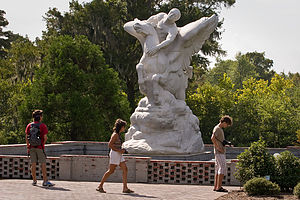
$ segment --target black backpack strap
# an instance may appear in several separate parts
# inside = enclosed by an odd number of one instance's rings
[[[37,123],[31,122],[30,125],[32,126],[33,125],[37,125],[40,129],[40,125],[43,124],[41,122]]]

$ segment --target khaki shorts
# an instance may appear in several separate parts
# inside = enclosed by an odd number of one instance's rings
[[[226,174],[226,159],[225,154],[215,154],[216,163],[215,164],[215,170],[217,174]]]
[[[38,163],[36,162],[42,163],[46,163],[46,156],[43,150],[38,148],[31,148],[30,151],[30,155],[31,163]]]

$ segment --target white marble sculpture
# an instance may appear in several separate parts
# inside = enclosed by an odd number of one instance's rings
[[[131,117],[131,126],[125,136],[125,141],[123,145],[130,153],[137,154],[183,154],[198,153],[202,151],[204,147],[199,126],[199,122],[197,117],[192,112],[185,102],[185,91],[187,87],[188,80],[192,75],[192,67],[189,66],[192,55],[200,50],[203,44],[209,37],[216,27],[218,22],[217,16],[205,17],[181,27],[177,27],[175,22],[180,18],[180,11],[174,7],[168,14],[162,13],[152,16],[147,20],[140,20],[136,19],[125,24],[124,29],[139,40],[143,49],[143,54],[136,68],[138,75],[138,82],[140,90],[145,96],[140,102]]]

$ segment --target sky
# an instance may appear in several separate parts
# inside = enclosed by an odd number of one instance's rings
[[[291,72],[293,73],[300,72],[300,14],[299,10],[300,6],[300,0],[236,0],[234,7],[222,9],[221,15],[224,19],[224,32],[221,40],[222,48],[227,51],[227,57],[224,59],[234,59],[237,52],[245,53],[255,51],[260,52],[265,52],[265,57],[274,61],[273,68],[277,73],[283,72],[286,73]]]
[[[300,72],[300,12],[298,11],[300,7],[300,0],[237,0],[233,7],[221,9],[220,19],[224,18],[222,39],[220,41],[223,50],[227,51],[227,56],[220,58],[224,60],[229,59],[235,59],[235,55],[239,52],[244,53],[257,51],[258,53],[265,52],[265,57],[274,61],[273,68],[277,73],[283,72],[286,73],[291,72],[293,73]],[[62,13],[69,11],[69,0],[7,0],[1,3],[0,9],[6,12],[5,18],[8,20],[9,24],[5,30],[10,30],[14,33],[18,33],[23,36],[27,35],[33,42],[36,37],[41,37],[43,30],[46,30],[46,25],[43,17],[48,10],[55,7]],[[80,3],[89,2],[92,0],[79,0]],[[214,63],[213,61],[210,67],[213,67]]]

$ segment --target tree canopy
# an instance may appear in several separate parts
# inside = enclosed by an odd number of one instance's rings
[[[75,36],[75,38],[68,36],[60,36],[53,39],[50,44],[42,65],[37,72],[36,78],[30,87],[30,91],[24,103],[23,102],[21,111],[25,117],[31,114],[27,111],[36,108],[43,108],[45,112],[45,118],[56,139],[67,140],[107,140],[112,126],[112,121],[119,117],[123,118],[127,120],[129,117],[128,104],[126,98],[120,87],[120,82],[116,73],[106,65],[99,47],[89,42],[85,36]]]
[[[164,1],[160,0],[152,1],[143,1],[95,0],[89,3],[80,4],[76,1],[70,2],[70,11],[63,14],[55,8],[48,11],[45,18],[48,30],[43,33],[43,37],[33,42],[26,38],[16,35],[9,31],[3,32],[3,28],[9,23],[4,17],[5,11],[0,12],[0,118],[0,144],[15,143],[24,143],[24,132],[26,124],[31,121],[31,113],[33,109],[44,109],[44,122],[49,126],[49,141],[68,140],[93,140],[108,141],[112,126],[116,118],[122,118],[128,121],[130,115],[141,97],[138,91],[137,78],[135,66],[138,62],[142,54],[139,42],[123,30],[124,23],[135,18],[146,19],[150,16],[159,12],[167,12],[174,7],[181,9],[182,15],[177,25],[182,26],[199,18],[217,13],[224,6],[231,7],[236,1],[230,0],[184,1],[180,0]],[[257,52],[239,53],[234,60],[218,60],[214,68],[209,70],[207,56],[215,56],[225,54],[219,44],[222,25],[222,20],[215,31],[203,46],[201,53],[194,56],[191,64],[194,68],[194,77],[189,82],[186,101],[193,112],[199,119],[201,132],[205,143],[211,143],[210,137],[214,126],[218,123],[221,116],[227,114],[233,117],[234,125],[225,130],[226,136],[236,146],[249,146],[252,142],[262,138],[268,147],[284,147],[288,145],[300,145],[300,73],[278,74],[272,69],[274,63],[270,58],[266,58],[264,52]]]
[[[205,143],[210,143],[210,136],[214,127],[222,115],[228,114],[232,116],[234,120],[234,125],[226,130],[227,132],[226,137],[231,140],[237,146],[249,146],[252,142],[256,141],[261,137],[266,140],[268,147],[282,147],[295,144],[300,127],[300,118],[299,95],[296,97],[299,93],[298,74],[290,74],[291,78],[281,75],[276,74],[271,68],[273,61],[264,57],[264,53],[253,52],[249,52],[243,55],[238,53],[236,60],[219,60],[215,68],[210,69],[204,76],[205,76],[196,89],[190,89],[188,93],[187,102],[200,121],[200,127]]]
[[[3,10],[0,10],[0,58],[4,58],[6,54],[5,49],[9,48],[10,46],[10,39],[12,35],[12,32],[10,31],[4,31],[3,28],[5,28],[9,23],[4,16],[7,13]]]
[[[123,1],[115,0],[96,0],[82,5],[73,0],[70,4],[70,11],[63,14],[55,8],[48,11],[45,18],[47,25],[47,30],[44,34],[45,38],[52,35],[63,35],[65,34],[73,36],[78,35],[86,35],[91,42],[100,46],[107,64],[119,72],[119,77],[125,82],[125,88],[132,112],[135,108],[140,95],[138,88],[136,71],[135,67],[142,55],[142,50],[138,41],[123,30],[123,25],[134,18],[143,19],[147,19],[152,15],[161,12],[168,12],[171,8],[176,7],[180,9],[181,13],[181,18],[177,24],[179,27],[205,16],[211,16],[221,9],[222,5],[229,7],[235,3],[235,0],[222,0],[192,1],[170,0],[171,1],[157,0],[154,1],[150,0],[127,0]],[[218,42],[220,39],[222,22],[220,22],[217,30],[213,33],[208,41],[204,45],[202,49],[203,55],[221,55],[225,53],[221,48]],[[207,67],[209,60],[205,57],[201,56],[194,60],[198,67]]]

